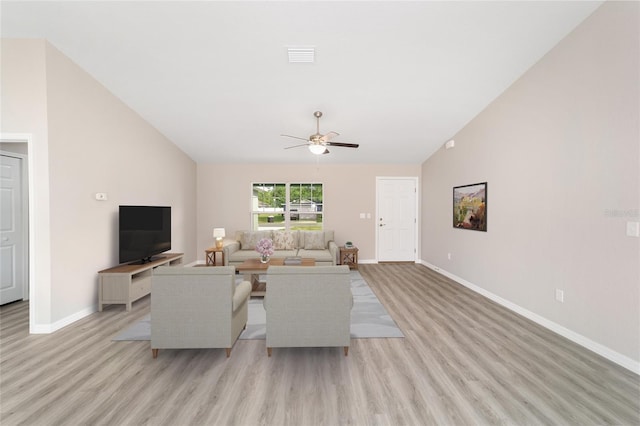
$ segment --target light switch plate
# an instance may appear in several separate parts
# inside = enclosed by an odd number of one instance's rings
[[[99,201],[103,201],[107,200],[107,194],[105,193],[96,193],[95,195],[95,199]]]
[[[640,222],[627,222],[626,234],[627,236],[636,237],[640,237]]]

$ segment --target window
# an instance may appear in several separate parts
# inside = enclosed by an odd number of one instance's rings
[[[323,184],[319,183],[253,183],[252,188],[252,230],[278,229],[299,230],[321,230],[323,226],[323,215],[324,211],[323,196]]]

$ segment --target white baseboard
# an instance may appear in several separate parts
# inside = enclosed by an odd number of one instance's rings
[[[640,375],[640,362],[634,360],[607,347],[560,325],[505,299],[490,292],[468,281],[421,259],[419,263],[445,276],[503,306],[566,338],[639,375]]]
[[[82,310],[76,313],[55,322],[51,324],[34,324],[30,326],[30,334],[50,334],[70,324],[94,313],[98,311],[97,306],[93,306]]]
[[[50,334],[65,327],[70,324],[81,319],[98,311],[97,305],[82,310],[76,313],[50,324],[30,324],[30,334]],[[197,264],[205,264],[204,260],[199,260],[190,263],[184,266],[193,266]]]
[[[359,259],[358,262],[360,264],[377,264],[379,263],[377,259]],[[416,260],[415,263],[421,263],[421,261],[420,260]],[[414,261],[410,261],[408,262],[412,262]]]

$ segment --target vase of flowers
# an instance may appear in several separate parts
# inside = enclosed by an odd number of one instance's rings
[[[263,238],[256,244],[256,250],[260,255],[260,259],[262,263],[268,263],[270,256],[274,255],[274,250],[273,241],[267,238]]]

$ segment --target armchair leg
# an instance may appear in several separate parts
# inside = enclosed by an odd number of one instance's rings
[[[152,349],[152,356],[154,359],[157,358],[159,349]]]
[[[344,355],[347,356],[348,356],[349,347],[347,346],[345,346],[344,349]]]
[[[226,352],[226,357],[229,358],[231,353],[231,348],[225,348]]]
[[[268,357],[271,357],[272,353],[272,349],[271,347],[267,347],[267,351]]]

